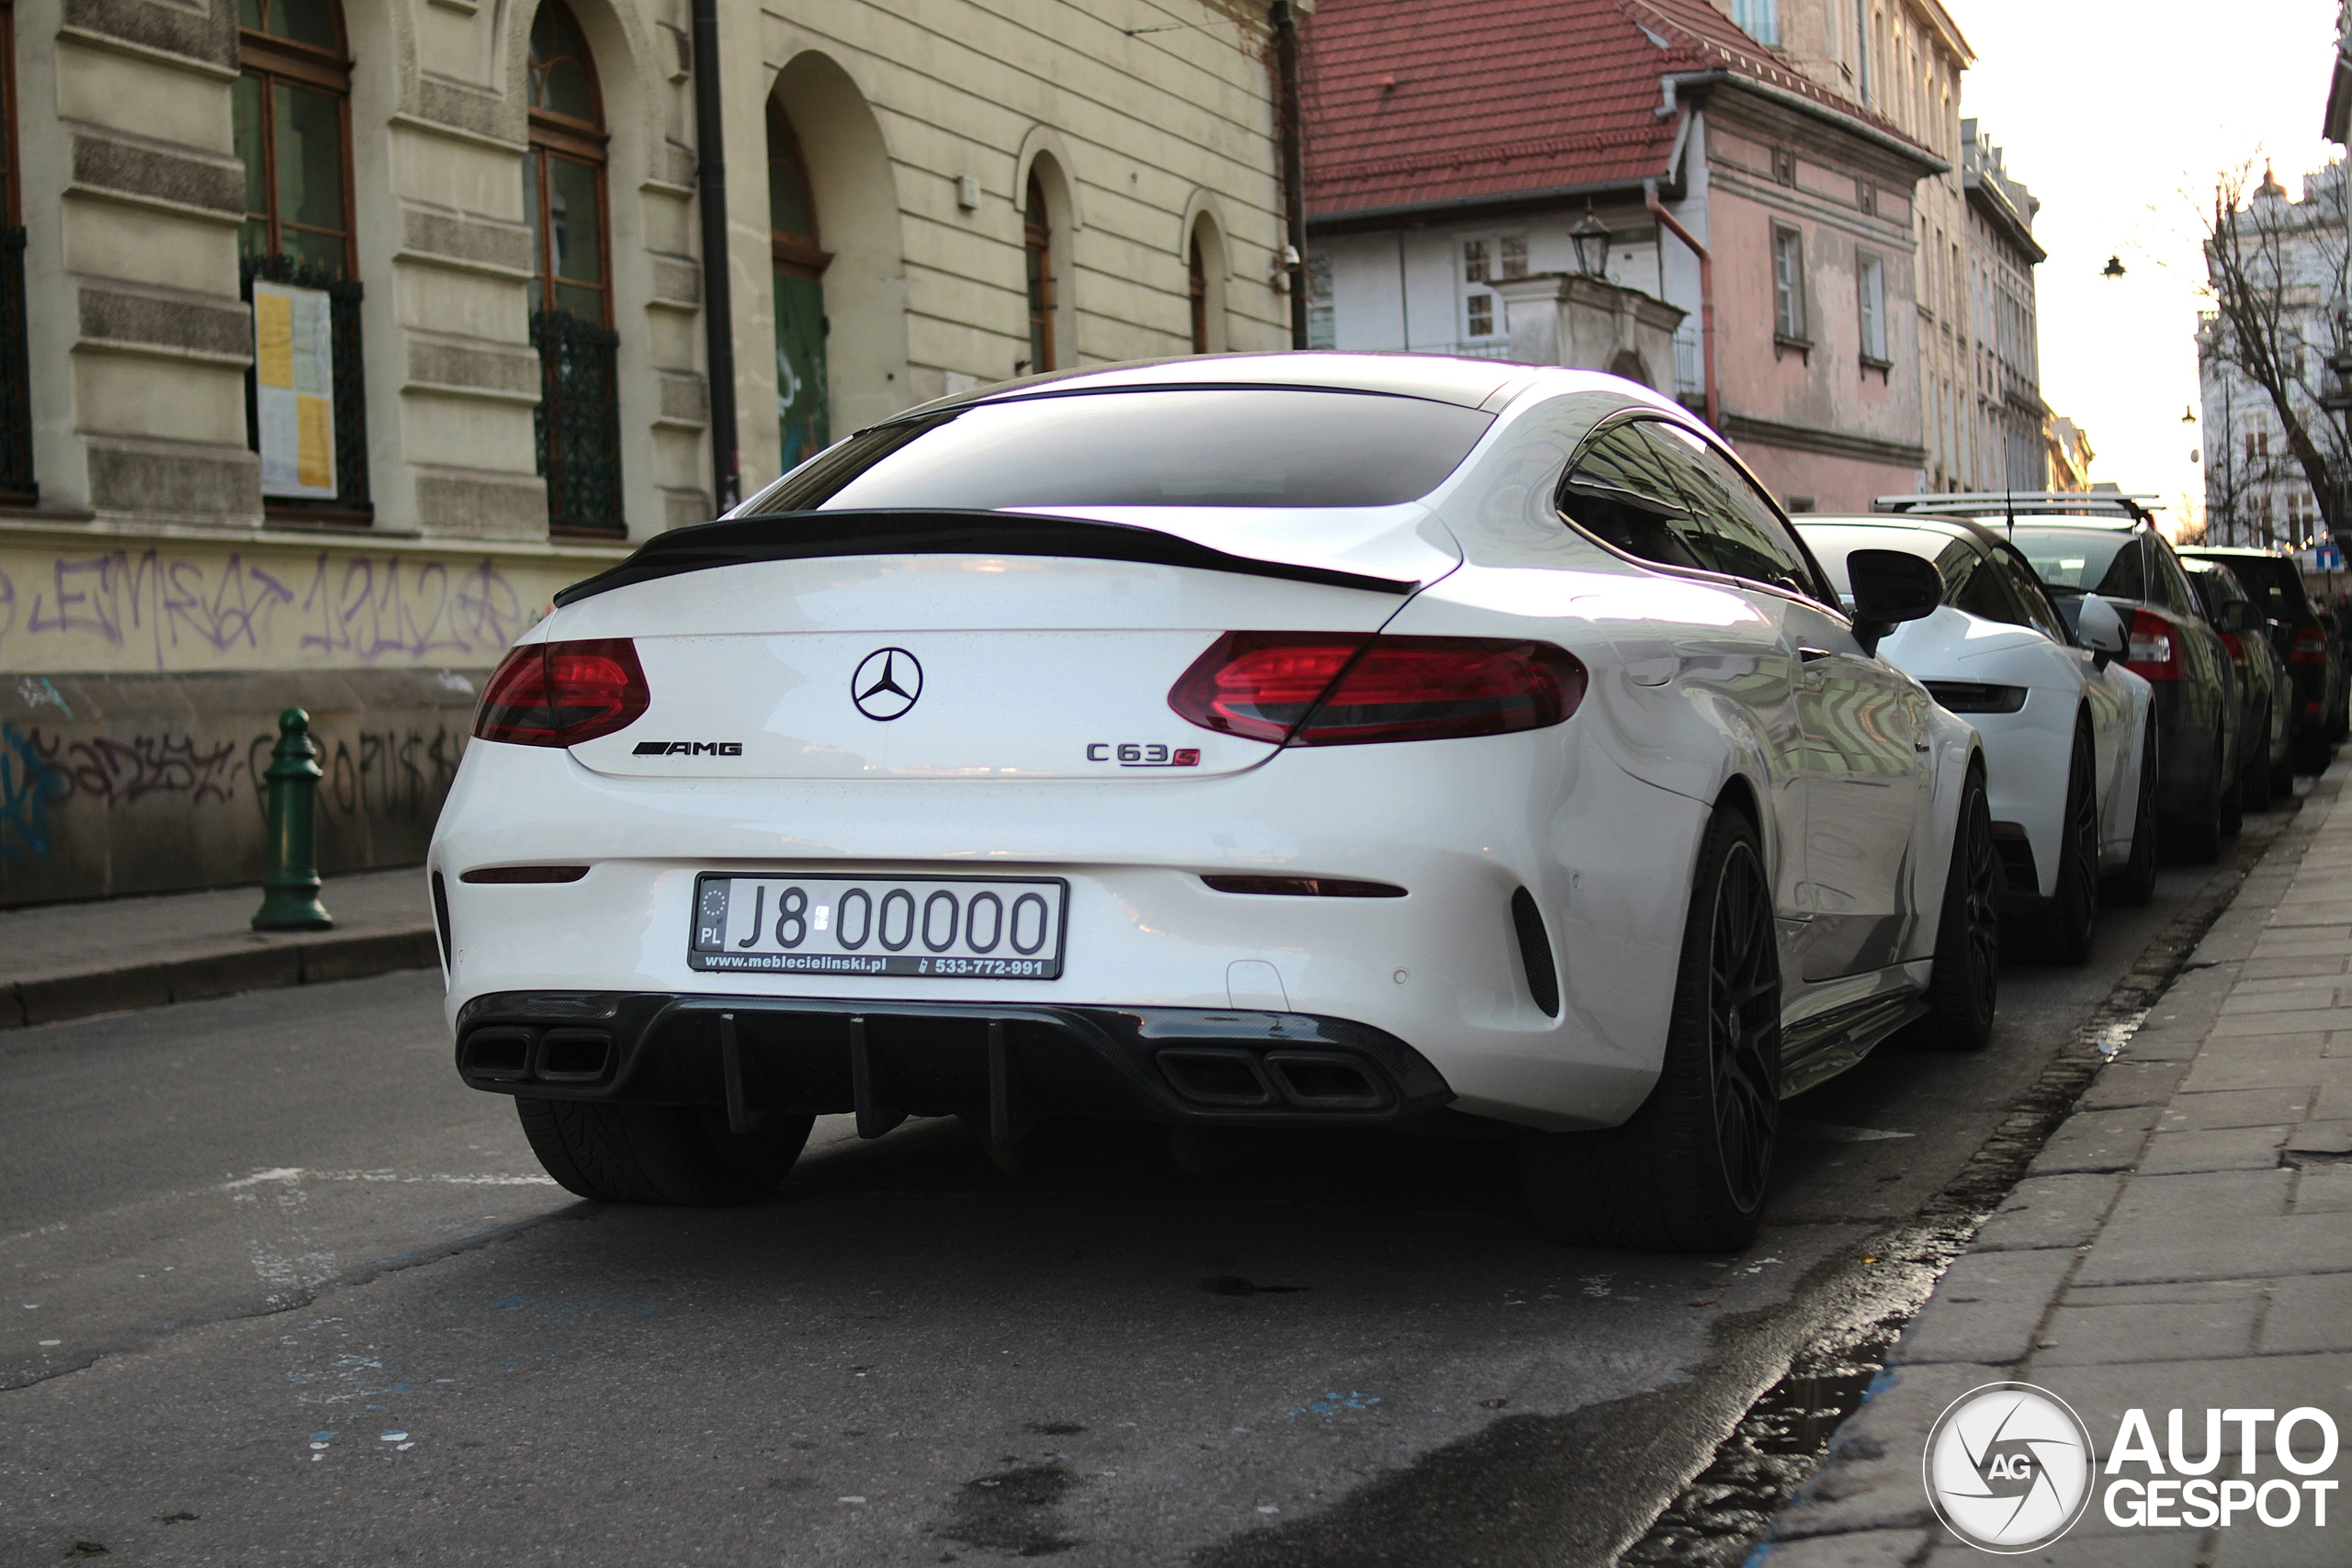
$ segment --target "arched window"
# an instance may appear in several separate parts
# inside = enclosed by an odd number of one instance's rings
[[[608,259],[605,181],[606,142],[599,86],[585,37],[562,0],[541,0],[530,34],[528,62],[528,152],[524,170],[524,203],[534,241],[534,275],[529,286],[530,332],[542,359],[543,389],[537,421],[538,470],[548,481],[550,526],[559,532],[624,532],[621,499],[616,357]]]
[[[1192,346],[1194,354],[1209,353],[1207,275],[1203,256],[1200,232],[1196,225],[1190,238],[1188,264],[1188,288],[1191,320]]]
[[[831,258],[819,245],[815,201],[795,130],[780,104],[772,96],[767,103],[767,140],[779,430],[782,468],[787,470],[830,444],[826,346],[827,322],[821,277]]]
[[[348,107],[350,68],[340,14],[331,0],[240,0],[242,71],[234,91],[234,134],[246,181],[246,214],[240,246],[247,256],[293,256],[333,276],[348,277],[356,272],[350,209]]]
[[[1029,310],[1030,354],[1026,368],[1035,374],[1057,368],[1054,321],[1056,302],[1052,252],[1053,236],[1044,187],[1033,164],[1025,192],[1024,249]]]

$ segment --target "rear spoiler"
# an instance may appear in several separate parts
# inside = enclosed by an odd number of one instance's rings
[[[908,554],[1054,557],[1129,561],[1220,571],[1399,595],[1411,594],[1421,583],[1234,555],[1168,533],[1131,525],[981,510],[907,511],[891,509],[819,511],[729,518],[673,530],[650,539],[625,561],[556,593],[559,607],[633,584],[708,569],[764,561]]]

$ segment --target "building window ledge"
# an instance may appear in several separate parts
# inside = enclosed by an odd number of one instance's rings
[[[1814,343],[1810,340],[1793,337],[1776,333],[1774,338],[1775,360],[1779,360],[1787,353],[1795,352],[1808,367]]]
[[[1865,354],[1860,355],[1859,361],[1862,378],[1866,379],[1870,373],[1875,371],[1881,378],[1883,384],[1887,382],[1892,367],[1892,361]]]

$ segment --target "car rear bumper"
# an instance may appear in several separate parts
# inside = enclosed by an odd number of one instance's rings
[[[459,1074],[470,1087],[497,1093],[616,1103],[725,1107],[740,1125],[767,1114],[856,1114],[861,1131],[874,1136],[910,1114],[982,1117],[1008,1143],[1043,1117],[1069,1115],[1238,1125],[1430,1127],[1455,1096],[1429,1060],[1385,1032],[1343,1020],[1290,1013],[1151,1008],[1128,1009],[617,992],[511,992],[477,996],[459,1011],[455,1046]]]

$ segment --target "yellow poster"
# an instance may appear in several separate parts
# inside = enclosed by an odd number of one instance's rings
[[[256,421],[263,494],[329,501],[338,496],[334,445],[333,303],[328,292],[255,279],[254,286]]]

